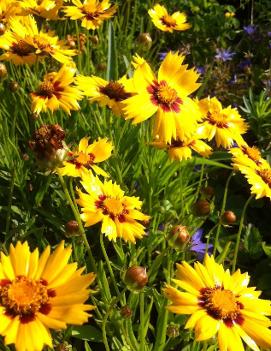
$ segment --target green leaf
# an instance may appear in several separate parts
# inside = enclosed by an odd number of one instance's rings
[[[100,343],[104,342],[103,341],[102,335],[101,331],[90,325],[84,325],[82,326],[77,326],[73,327],[72,332],[72,336],[81,340],[90,341]]]
[[[107,71],[106,76],[107,80],[115,80],[117,79],[118,71],[117,67],[118,67],[117,61],[116,46],[115,41],[114,30],[112,22],[109,22],[108,33],[108,47],[107,66]]]
[[[271,245],[266,245],[266,244],[264,241],[262,244],[262,248],[265,254],[269,257],[271,257]]]
[[[261,235],[258,229],[259,228],[254,227],[251,225],[248,226],[248,227],[244,241],[244,246],[247,251],[252,258],[258,258],[262,255],[263,251],[262,244],[262,240]]]

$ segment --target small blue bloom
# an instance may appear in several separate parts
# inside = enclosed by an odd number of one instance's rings
[[[203,243],[201,239],[203,234],[203,229],[200,228],[192,235],[191,240],[190,247],[190,251],[196,253],[198,260],[202,261],[206,252],[206,251],[210,254],[212,253],[213,249],[213,245],[209,244]]]
[[[255,25],[251,24],[247,26],[242,27],[244,28],[242,29],[250,36],[251,36],[257,31],[257,27]]]
[[[167,52],[160,52],[159,54],[158,52],[159,60],[163,61],[165,58],[167,54]]]
[[[251,59],[245,59],[241,61],[240,62],[238,66],[239,69],[242,70],[243,70],[251,66],[252,64]]]
[[[196,69],[199,74],[204,74],[205,72],[205,67],[203,66],[197,66]]]
[[[268,37],[271,37],[271,31],[268,31],[267,34]]]
[[[230,51],[230,49],[216,49],[216,53],[215,58],[224,62],[232,60],[232,59],[235,54],[235,53]]]

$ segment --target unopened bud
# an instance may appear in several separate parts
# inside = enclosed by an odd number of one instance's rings
[[[14,81],[10,81],[8,85],[10,91],[12,92],[16,92],[18,90],[19,86],[18,82]]]
[[[168,325],[166,333],[170,338],[174,338],[178,337],[180,333],[179,328],[179,326],[174,324],[169,324],[171,325]]]
[[[98,45],[99,41],[99,37],[96,35],[92,35],[94,36],[90,36],[89,39],[92,43],[92,44],[97,45]]]
[[[6,29],[5,25],[2,23],[0,23],[0,35],[3,35],[5,33]]]
[[[206,199],[210,199],[214,196],[215,192],[213,187],[211,186],[207,186],[203,188],[202,187],[201,192]]]
[[[78,222],[74,220],[71,220],[67,222],[65,226],[65,236],[67,237],[80,236],[80,232]]]
[[[100,71],[105,71],[107,67],[106,63],[99,63],[97,66],[97,70]]]
[[[6,77],[8,73],[7,70],[7,69],[4,63],[0,63],[0,78],[2,78]]]
[[[126,305],[122,307],[120,311],[122,317],[127,319],[131,317],[132,316],[132,312],[131,308],[127,305]]]
[[[230,211],[225,211],[222,216],[222,223],[225,224],[233,224],[235,223],[237,218],[234,212]]]
[[[72,351],[72,345],[67,343],[68,342],[65,342],[58,344],[55,348],[56,351]]]
[[[169,242],[172,247],[179,249],[183,249],[189,241],[190,239],[190,235],[188,231],[186,226],[178,225],[173,228],[169,235]]]
[[[152,43],[152,39],[149,33],[140,33],[137,38],[138,43],[147,47],[150,47]]]
[[[139,266],[132,266],[126,271],[125,278],[125,282],[131,290],[139,291],[140,290],[144,288],[144,287],[148,282],[148,278],[146,270],[146,268]]]
[[[198,200],[194,205],[194,209],[195,215],[200,216],[205,216],[209,215],[211,210],[210,205],[210,203],[206,200]]]

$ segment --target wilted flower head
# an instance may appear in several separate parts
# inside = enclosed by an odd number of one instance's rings
[[[224,62],[232,60],[232,59],[235,54],[235,53],[230,50],[230,49],[216,49],[216,53],[217,53],[215,56],[216,59],[221,61]]]

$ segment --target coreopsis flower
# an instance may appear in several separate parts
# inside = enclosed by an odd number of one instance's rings
[[[81,20],[81,25],[89,30],[90,29],[95,30],[101,25],[103,21],[109,19],[115,14],[117,7],[116,5],[111,5],[110,0],[102,0],[101,2],[98,0],[85,0],[82,2],[79,0],[72,0],[73,6],[64,6],[63,10],[66,16],[73,20],[77,20],[77,19]]]
[[[245,143],[241,135],[245,133],[248,127],[243,118],[241,117],[236,108],[233,108],[230,106],[223,108],[221,104],[216,97],[211,98],[209,97],[203,99],[198,102],[198,105],[202,114],[203,119],[197,131],[197,133],[203,138],[207,138],[210,142],[214,137],[218,147],[221,146],[225,148],[231,147],[234,142],[241,143]]]
[[[196,103],[188,96],[198,88],[200,84],[196,82],[199,76],[194,69],[187,69],[187,65],[183,65],[184,57],[177,53],[169,52],[159,68],[158,77],[153,73],[150,66],[146,61],[142,61],[138,64],[133,76],[135,91],[138,93],[124,101],[125,106],[124,110],[126,119],[133,119],[134,124],[139,123],[147,119],[156,113],[155,120],[154,135],[158,135],[160,140],[166,143],[170,142],[172,138],[175,139],[189,137],[194,133],[197,126],[197,122],[201,117]]]
[[[192,150],[196,152],[202,156],[207,157],[212,153],[212,148],[203,141],[199,139],[195,134],[192,138],[176,139],[172,139],[169,143],[165,143],[158,140],[150,144],[158,148],[166,149],[171,160],[175,160],[179,161],[188,159],[192,158]]]
[[[15,1],[9,0],[1,0],[0,5],[0,23],[8,25],[10,19],[15,16],[20,15],[21,11],[21,5],[18,1],[14,0]]]
[[[165,296],[173,303],[167,307],[172,313],[191,315],[185,326],[186,329],[194,329],[196,340],[201,341],[206,340],[217,335],[219,349],[225,351],[244,351],[242,340],[254,351],[259,351],[258,346],[265,348],[270,348],[271,344],[271,330],[269,329],[271,322],[267,316],[271,315],[270,301],[259,298],[260,292],[256,291],[254,287],[248,287],[249,277],[247,273],[241,273],[239,269],[231,275],[228,269],[225,271],[222,265],[215,262],[214,257],[206,255],[204,264],[196,262],[193,269],[186,261],[177,265],[177,277],[172,281],[179,287],[187,292],[183,292],[169,285],[164,289]]]
[[[66,329],[68,324],[76,324],[80,325],[87,321],[90,316],[89,312],[95,307],[84,303],[88,298],[90,291],[88,287],[93,281],[96,276],[92,273],[82,275],[83,269],[77,270],[77,263],[68,263],[72,251],[71,247],[64,248],[64,242],[61,242],[51,255],[49,245],[40,257],[37,249],[31,253],[27,243],[18,242],[15,247],[11,243],[8,257],[2,251],[0,265],[1,269],[0,286],[0,296],[1,322],[0,333],[4,338],[5,345],[14,344],[17,351],[41,351],[45,344],[52,348],[52,338],[49,329]]]
[[[236,164],[245,166],[253,168],[257,168],[259,166],[263,167],[264,166],[268,166],[268,162],[264,159],[262,158],[260,150],[255,146],[250,147],[245,143],[243,144],[242,144],[238,147],[234,147],[229,150],[233,157],[233,163]]]
[[[125,196],[124,190],[121,190],[120,186],[110,181],[101,182],[98,177],[95,177],[91,174],[83,173],[81,183],[86,192],[86,193],[78,189],[79,198],[77,202],[82,208],[82,212],[81,217],[84,222],[86,227],[91,226],[99,222],[102,222],[101,232],[109,238],[107,239],[115,241],[117,237],[121,238],[125,241],[135,243],[136,239],[142,238],[145,234],[145,226],[138,221],[148,221],[150,217],[140,212],[142,204],[138,197],[134,197]]]
[[[250,164],[248,163],[245,165],[239,162],[238,158],[233,158],[233,167],[238,170],[244,175],[248,182],[251,186],[251,194],[255,194],[255,198],[258,199],[263,197],[267,197],[271,199],[271,168],[267,161],[264,162],[258,165],[254,164]]]
[[[10,27],[0,38],[0,48],[4,50],[4,53],[0,56],[0,60],[7,60],[17,65],[24,64],[33,64],[38,61],[42,60],[46,57],[51,57],[64,64],[72,65],[73,61],[70,57],[75,55],[77,51],[68,49],[64,46],[63,42],[59,40],[57,36],[54,36],[54,32],[46,32],[39,31],[35,19],[30,15],[28,16],[15,17],[10,20]]]
[[[84,137],[86,138],[81,139],[78,146],[78,150],[76,150],[69,152],[67,160],[63,162],[63,167],[58,169],[58,172],[62,175],[67,175],[73,177],[81,177],[83,172],[89,169],[94,171],[97,174],[108,178],[108,174],[96,164],[106,160],[110,157],[113,149],[112,143],[107,140],[106,138],[100,139],[91,144],[88,143],[88,138]]]
[[[40,16],[47,19],[54,20],[58,19],[58,13],[61,8],[63,4],[63,0],[21,0],[21,5],[25,12],[25,13]]]
[[[80,108],[78,101],[82,99],[82,94],[77,86],[73,85],[74,79],[75,69],[71,67],[63,65],[58,72],[53,72],[46,74],[42,83],[41,83],[36,91],[31,93],[32,105],[32,111],[35,113],[39,113],[42,111],[47,111],[47,109],[54,111],[61,108],[70,115],[70,110],[79,110]]]
[[[178,11],[173,13],[172,15],[168,14],[167,9],[163,6],[156,4],[152,10],[151,8],[148,12],[155,26],[159,29],[166,32],[171,32],[171,34],[174,30],[179,31],[183,31],[188,29],[192,26],[188,23],[186,23],[187,17],[185,13],[181,12]]]
[[[114,114],[118,116],[123,114],[123,101],[128,98],[134,95],[132,91],[133,91],[133,84],[132,80],[124,76],[120,79],[116,81],[107,81],[99,77],[95,76],[88,77],[86,76],[78,76],[76,80],[79,87],[83,92],[85,96],[89,97],[89,102],[98,102],[102,106],[107,106],[112,110]]]

